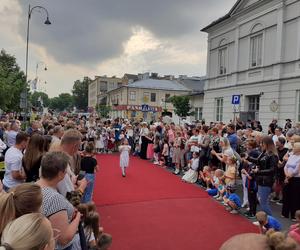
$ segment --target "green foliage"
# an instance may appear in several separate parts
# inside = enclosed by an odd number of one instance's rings
[[[172,96],[174,97],[170,97],[169,100],[173,105],[175,109],[175,113],[180,117],[184,117],[189,116],[193,114],[193,112],[190,112],[191,108],[190,104],[190,100],[188,96]]]
[[[96,108],[96,109],[99,114],[101,118],[108,118],[109,116],[109,112],[111,111],[111,107],[106,105],[101,105],[99,104]]]
[[[91,80],[89,77],[84,77],[83,81],[77,80],[74,83],[72,91],[73,96],[74,100],[74,104],[77,109],[81,110],[86,111],[88,107],[88,86]]]
[[[0,108],[4,111],[20,111],[20,96],[21,92],[25,90],[25,76],[24,72],[20,70],[20,68],[16,62],[16,60],[14,56],[8,54],[3,50],[1,50],[0,55]],[[28,88],[27,91],[28,93]]]
[[[48,107],[50,103],[50,100],[47,94],[43,92],[37,92],[37,91],[33,93],[30,97],[30,101],[32,105],[32,106],[37,107],[41,107],[41,103],[39,101],[40,96],[43,102],[43,106],[45,107]]]
[[[57,97],[51,98],[50,101],[49,108],[54,109],[58,111],[60,111],[69,110],[73,108],[73,97],[71,94],[67,93],[62,93]]]

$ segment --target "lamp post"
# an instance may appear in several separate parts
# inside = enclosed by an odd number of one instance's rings
[[[46,20],[44,23],[44,24],[49,25],[52,23],[49,21],[49,15],[47,9],[42,6],[40,6],[38,5],[31,8],[30,4],[29,7],[28,11],[27,28],[27,32],[26,49],[26,53],[25,72],[25,91],[23,95],[25,98],[25,106],[24,104],[25,110],[25,115],[24,120],[26,124],[27,113],[28,109],[28,102],[27,104],[28,99],[27,90],[28,72],[28,56],[29,42],[30,24],[30,20],[32,13],[34,9],[38,9],[43,10],[46,14]]]

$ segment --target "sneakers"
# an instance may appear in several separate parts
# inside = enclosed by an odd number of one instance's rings
[[[223,200],[223,197],[219,196],[221,197],[216,198],[216,200],[221,201]]]
[[[179,168],[178,170],[177,168],[174,172],[175,175],[178,175],[180,172]]]
[[[212,197],[215,199],[216,199],[220,196],[219,195],[219,194],[216,195]]]
[[[274,202],[276,203],[280,201],[281,200],[277,197],[275,197],[273,198],[269,201]]]
[[[244,213],[245,216],[250,219],[254,219],[256,216],[248,211],[249,212]]]
[[[243,208],[247,208],[248,206],[248,204],[247,203],[243,203],[241,207]]]

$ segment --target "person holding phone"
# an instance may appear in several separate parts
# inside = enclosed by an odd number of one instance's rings
[[[83,195],[82,200],[83,203],[87,203],[91,201],[92,199],[93,192],[95,179],[95,172],[98,171],[98,165],[97,161],[94,157],[94,144],[90,142],[86,146],[81,159],[81,170],[78,177],[78,180],[85,177],[88,182],[87,186]]]

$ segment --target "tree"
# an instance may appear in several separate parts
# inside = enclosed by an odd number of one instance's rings
[[[50,100],[47,94],[43,92],[37,92],[37,91],[32,94],[31,93],[30,99],[32,106],[36,107],[40,107],[42,106],[39,100],[42,99],[43,105],[43,107],[48,107],[50,103]]]
[[[86,111],[88,107],[88,86],[91,81],[92,80],[88,77],[84,77],[83,81],[77,80],[74,83],[72,91],[73,96],[74,100],[74,104],[77,109]]]
[[[96,109],[99,114],[101,118],[108,118],[109,116],[109,112],[111,111],[111,107],[106,105],[101,105],[99,104],[96,108]]]
[[[190,112],[191,108],[190,104],[190,100],[188,96],[172,96],[174,97],[170,97],[169,100],[173,105],[175,109],[175,113],[180,117],[182,118],[183,117],[189,116],[193,114],[193,112]]]
[[[67,93],[62,93],[57,97],[55,97],[50,99],[50,103],[49,107],[52,109],[54,109],[60,111],[68,110],[72,108],[73,106],[73,96],[71,94]]]
[[[16,60],[14,56],[8,54],[3,50],[1,50],[0,55],[0,108],[4,111],[20,111],[20,96],[22,92],[26,90],[28,95],[28,90],[26,87],[25,76],[24,72],[20,70],[20,68],[16,62]]]

